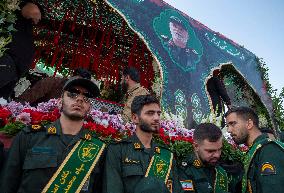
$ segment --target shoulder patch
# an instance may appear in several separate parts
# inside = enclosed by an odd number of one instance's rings
[[[276,169],[274,165],[270,163],[266,162],[267,163],[263,163],[261,167],[261,175],[275,175],[276,173]]]

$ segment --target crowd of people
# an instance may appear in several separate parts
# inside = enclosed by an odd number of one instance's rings
[[[244,164],[239,163],[238,168],[233,170],[221,157],[223,142],[223,137],[221,129],[212,123],[202,123],[195,128],[193,138],[193,152],[188,152],[188,156],[182,160],[176,160],[176,156],[168,149],[154,142],[153,136],[158,133],[162,113],[159,100],[154,96],[144,92],[135,76],[131,75],[135,69],[128,69],[123,72],[122,83],[127,85],[128,93],[125,100],[131,100],[129,115],[131,120],[136,126],[136,131],[132,136],[121,140],[114,140],[108,144],[102,139],[83,127],[84,120],[91,108],[92,99],[98,97],[100,92],[96,84],[89,79],[81,76],[73,76],[64,83],[60,97],[60,103],[61,117],[56,121],[46,126],[38,125],[32,125],[23,129],[14,139],[7,156],[1,169],[0,189],[3,193],[26,192],[98,192],[109,193],[194,192],[216,192],[220,193],[231,192],[242,192],[265,193],[269,191],[282,192],[284,188],[283,164],[284,160],[284,145],[279,141],[270,139],[268,135],[261,132],[257,115],[250,107],[233,107],[224,115],[229,132],[236,144],[245,144],[249,147]],[[141,88],[142,94],[137,93],[132,95],[133,91]]]

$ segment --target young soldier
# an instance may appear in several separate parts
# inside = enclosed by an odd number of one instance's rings
[[[274,141],[270,140],[265,134],[262,134],[259,128],[259,120],[257,114],[251,109],[247,107],[238,107],[229,110],[225,115],[226,121],[228,127],[228,131],[231,135],[234,141],[238,144],[245,144],[249,146],[249,150],[246,155],[244,166],[245,172],[242,181],[242,193],[259,193],[284,192],[284,151],[282,142]]]
[[[218,162],[220,158],[223,144],[222,143],[223,138],[221,130],[215,125],[210,123],[204,123],[199,125],[198,125],[194,132],[193,138],[194,140],[194,153],[190,155],[184,160],[183,160],[179,169],[179,175],[180,181],[185,192],[206,193],[210,193],[214,192],[219,193],[233,192],[235,187],[229,186],[229,177],[224,169],[220,166]]]
[[[131,106],[132,120],[136,125],[136,131],[132,136],[125,140],[109,146],[107,151],[105,167],[103,193],[167,193],[172,192],[177,193],[182,191],[175,174],[175,164],[172,153],[166,149],[159,147],[153,140],[153,134],[157,133],[160,126],[160,118],[161,110],[159,101],[154,97],[150,95],[143,95],[139,96],[136,96],[133,101]]]
[[[99,89],[93,82],[87,79],[75,77],[67,81],[63,89],[61,101],[61,117],[55,122],[46,127],[39,125],[33,125],[22,130],[15,138],[10,150],[6,164],[3,169],[1,180],[1,192],[10,193],[20,192],[25,193],[54,192],[89,192],[87,193],[101,192],[100,188],[101,184],[99,175],[100,157],[104,149],[105,144],[99,140],[87,130],[82,128],[84,120],[91,107],[91,99],[99,95]]]

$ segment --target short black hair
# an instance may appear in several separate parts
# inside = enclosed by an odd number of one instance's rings
[[[214,124],[212,123],[202,123],[198,125],[194,131],[193,137],[194,141],[199,142],[203,142],[201,141],[208,140],[210,142],[215,142],[219,140],[222,136],[222,132],[220,128]]]
[[[154,103],[159,105],[160,107],[160,103],[158,99],[152,95],[139,95],[141,96],[136,96],[133,101],[131,105],[131,113],[135,113],[134,114],[140,115],[142,109],[145,105],[152,104]]]
[[[134,81],[138,83],[140,83],[140,75],[138,71],[135,67],[126,67],[123,71],[122,75],[123,74],[125,76],[129,75],[130,78]]]
[[[79,76],[86,79],[90,80],[91,78],[91,73],[87,70],[83,68],[79,67],[80,68],[75,69],[73,73],[73,76]]]
[[[234,113],[235,113],[239,116],[243,118],[241,119],[247,120],[251,119],[256,127],[259,128],[259,118],[255,111],[251,108],[247,107],[234,107],[230,109],[225,113],[224,117],[225,116],[226,118],[229,114]]]

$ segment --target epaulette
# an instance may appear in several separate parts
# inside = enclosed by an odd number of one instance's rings
[[[34,125],[30,125],[24,128],[23,127],[23,131],[28,133],[33,132],[46,131],[46,128],[44,126],[37,124],[32,124]]]

